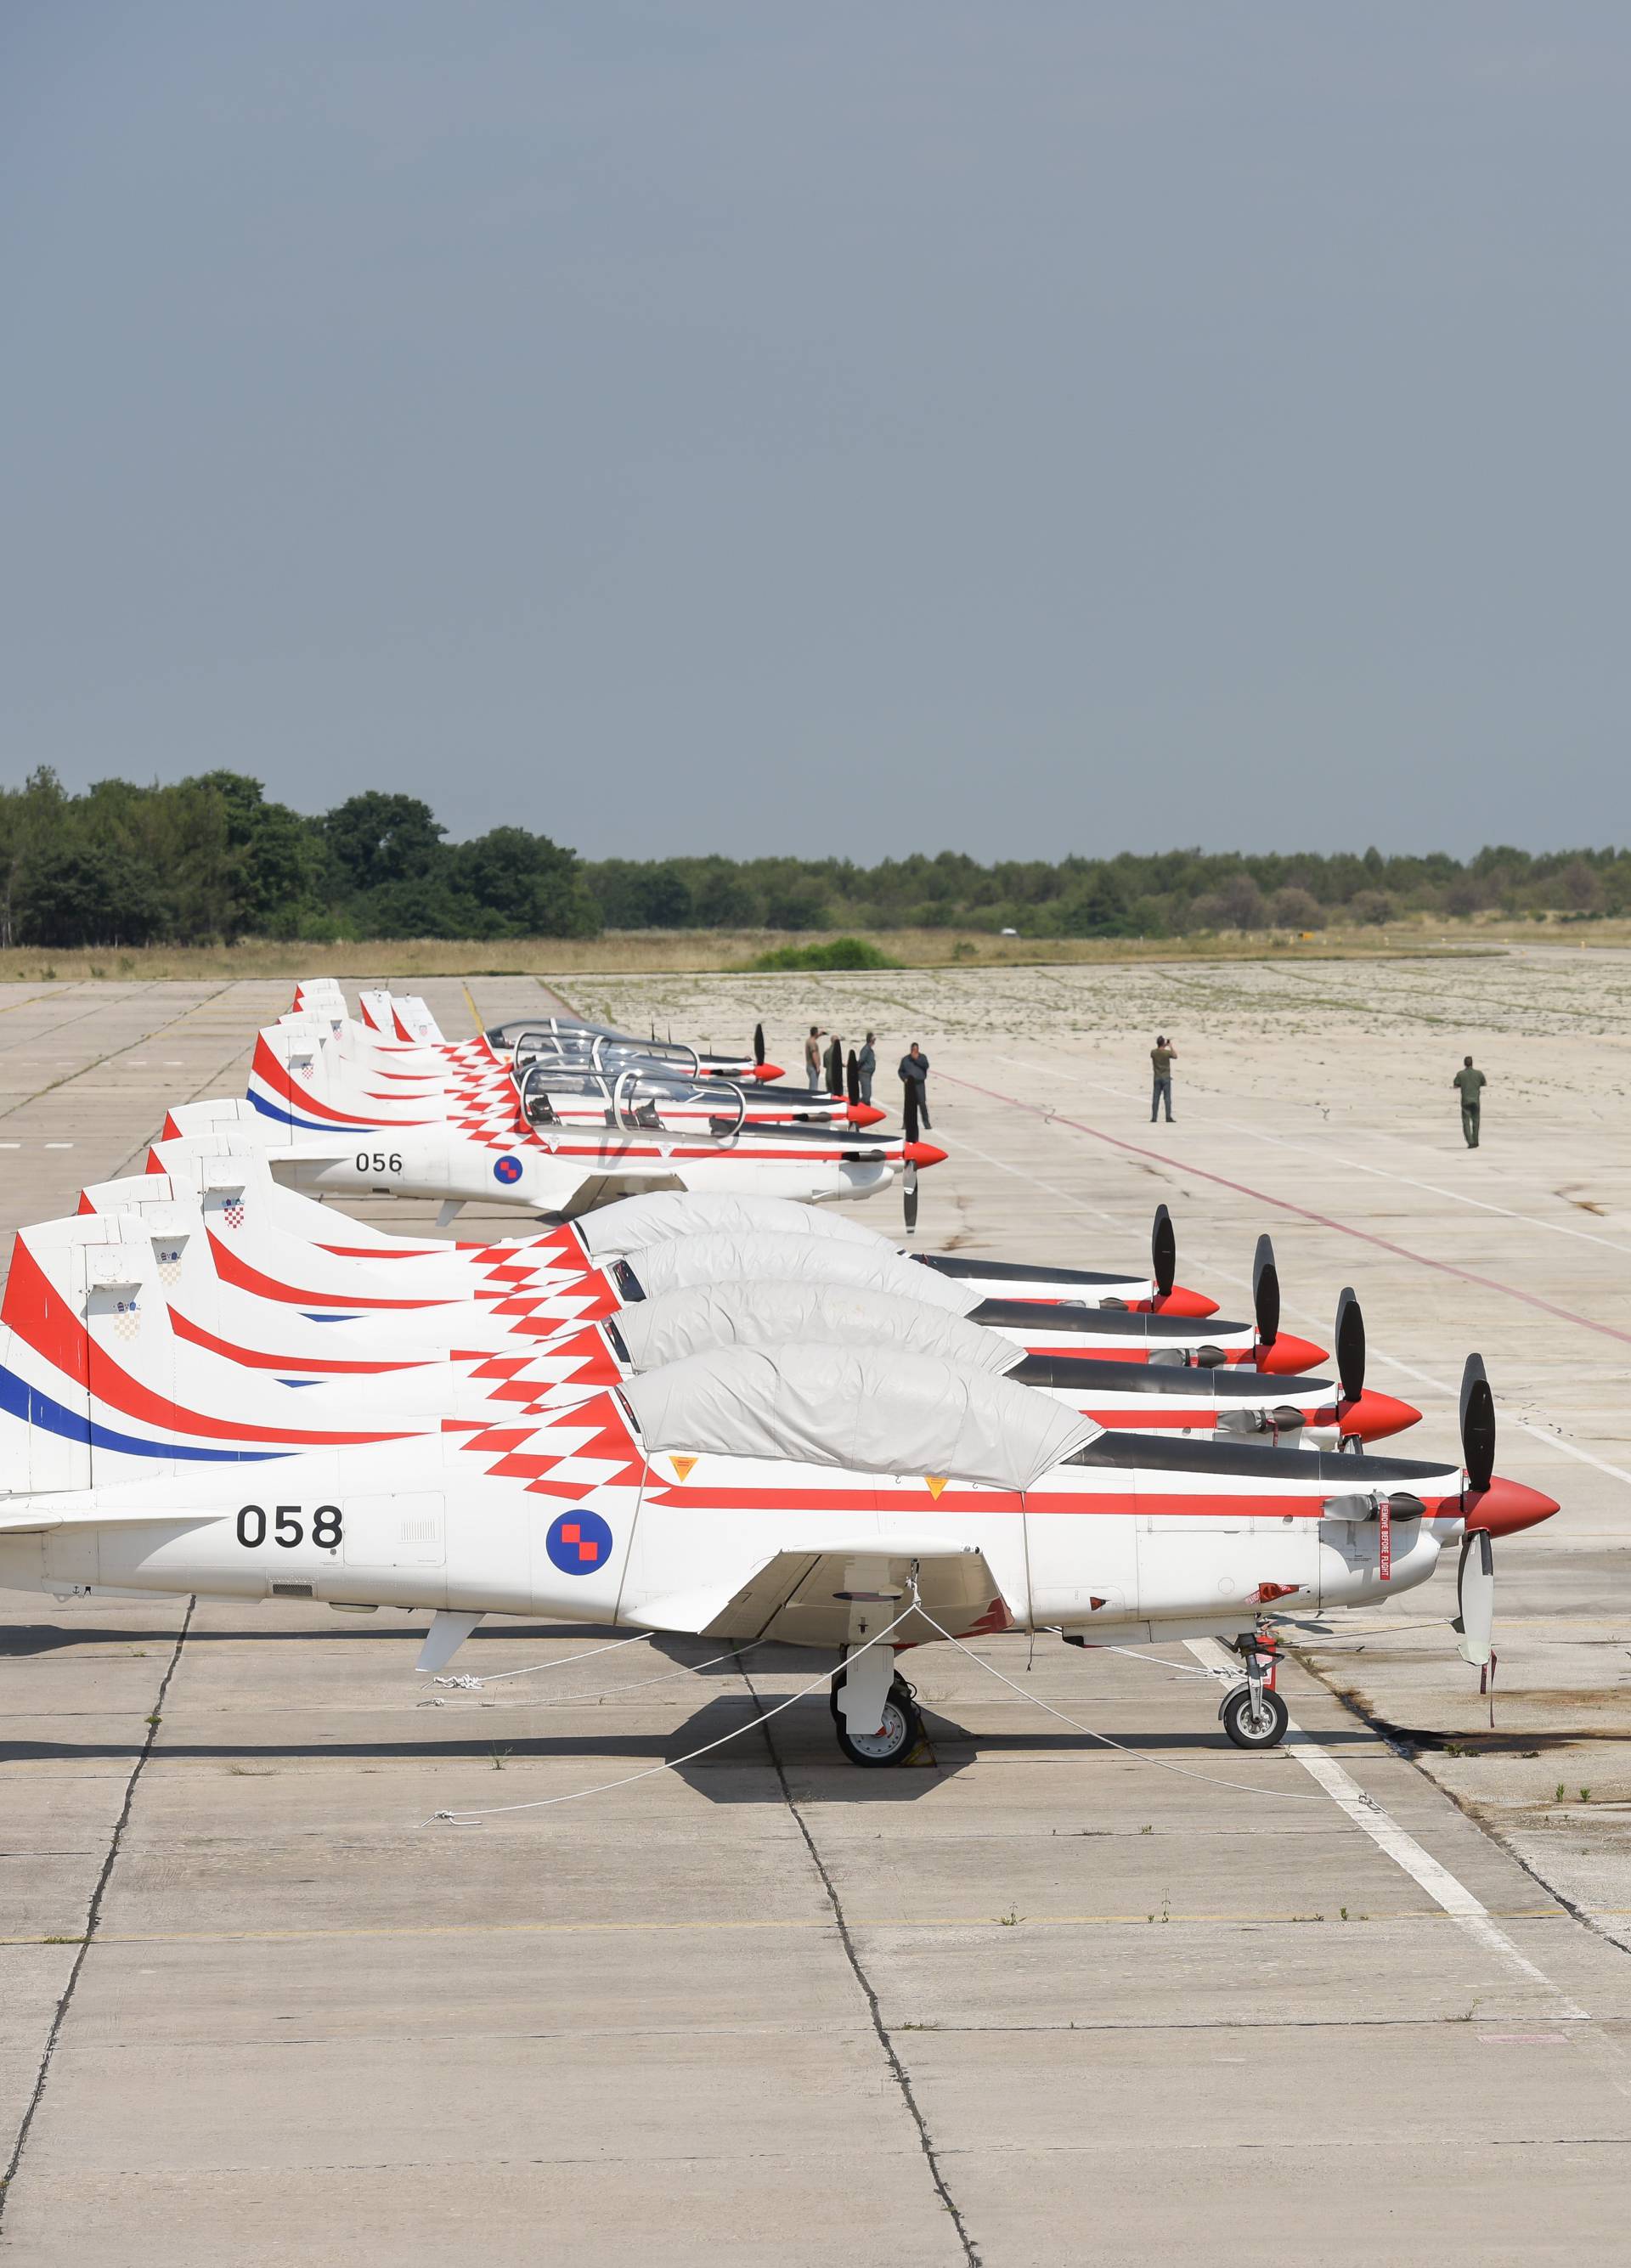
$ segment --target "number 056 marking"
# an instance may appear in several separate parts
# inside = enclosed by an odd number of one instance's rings
[[[294,1549],[306,1539],[305,1513],[303,1506],[277,1505],[269,1514],[264,1506],[249,1504],[242,1507],[237,1514],[236,1529],[239,1543],[250,1550],[262,1546],[269,1537],[284,1549]],[[342,1511],[331,1504],[317,1506],[311,1514],[310,1542],[321,1549],[336,1550],[343,1541]]]

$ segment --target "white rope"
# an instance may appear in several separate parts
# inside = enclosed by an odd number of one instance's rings
[[[830,1683],[832,1673],[825,1672],[769,1711],[762,1709],[753,1720],[676,1759],[664,1762],[616,1779],[557,1796],[513,1804],[455,1811],[439,1811],[421,1825],[445,1822],[462,1825],[477,1822],[490,1816],[560,1805],[615,1790],[683,1766],[742,1735],[756,1731],[771,1718]],[[845,1655],[845,1666],[881,1642],[912,1614],[915,1609],[909,1604],[889,1624]]]
[[[1173,1663],[1148,1654],[1136,1648],[1106,1645],[1092,1647],[1092,1651],[1110,1652],[1133,1659],[1148,1666],[1165,1669],[1176,1678],[1212,1678],[1215,1675],[1212,1670]]]
[[[656,1632],[642,1632],[634,1637],[609,1643],[573,1655],[488,1675],[465,1675],[435,1677],[433,1682],[439,1686],[477,1690],[487,1684],[565,1666],[626,1646],[651,1641]]]
[[[1275,1800],[1321,1802],[1322,1796],[1288,1790],[1273,1790],[1220,1778],[1171,1764],[1165,1760],[1143,1755],[1109,1736],[1084,1725],[1025,1689],[963,1644],[935,1621],[920,1602],[915,1602],[915,1611],[944,1639],[994,1677],[1029,1701],[1090,1738],[1127,1757],[1131,1761],[1199,1781],[1203,1785]]]
[[[695,1664],[685,1664],[649,1679],[625,1681],[613,1687],[588,1692],[579,1692],[536,1703],[524,1701],[504,1706],[528,1712],[561,1708],[613,1698],[626,1691],[641,1690],[661,1683],[694,1675],[729,1660],[739,1658],[764,1641],[756,1641]]]

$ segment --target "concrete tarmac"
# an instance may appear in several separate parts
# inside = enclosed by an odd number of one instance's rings
[[[1452,1646],[1442,1581],[1302,1650],[1281,1680],[1300,1733],[1265,1758],[1226,1746],[1207,1646],[1089,1653],[1013,1638],[911,1655],[933,1755],[901,1771],[860,1774],[838,1760],[823,1692],[766,1716],[827,1665],[774,1651],[707,1668],[705,1645],[667,1640],[476,1690],[424,1688],[411,1674],[423,1616],[0,1595],[0,2257],[45,2264],[535,2263],[1048,2264],[1134,2247],[1155,2262],[1265,2245],[1317,2264],[1619,2262],[1631,2203],[1631,1781],[1627,1758],[1631,1177],[1623,1128],[1631,961],[1539,954],[1467,962],[574,983],[577,1004],[720,1039],[764,1020],[784,1063],[810,1017],[929,1048],[935,1133],[953,1155],[923,1180],[923,1246],[1136,1265],[1158,1200],[1177,1218],[1180,1275],[1244,1314],[1252,1239],[1267,1226],[1280,1246],[1288,1326],[1324,1341],[1340,1283],[1366,1302],[1375,1383],[1423,1407],[1405,1454],[1450,1449],[1461,1357],[1483,1349],[1501,1408],[1499,1468],[1560,1498],[1562,1515],[1500,1552],[1495,1724]],[[240,1089],[254,1027],[287,1005],[286,984],[0,987],[0,1182],[6,1227],[72,1210],[81,1183],[135,1167],[168,1101]],[[483,1674],[565,1660],[605,1634],[513,1623],[483,1626],[454,1666]],[[635,1774],[735,1731],[714,1754],[579,1802],[427,1825],[436,1810],[530,1803]],[[1481,1149],[1463,1149],[1448,1078],[1469,1049],[1492,1076]],[[1147,1123],[1147,1049],[1178,1024],[1177,1124]],[[490,1020],[538,1004],[519,977],[472,983]],[[422,984],[450,1034],[469,1027],[461,987]],[[420,1234],[417,1208],[370,1210]]]

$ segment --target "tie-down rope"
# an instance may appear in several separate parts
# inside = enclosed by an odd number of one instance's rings
[[[553,1797],[501,1806],[438,1812],[421,1824],[445,1822],[462,1825],[479,1822],[488,1816],[556,1806],[624,1787],[665,1771],[674,1771],[748,1733],[756,1732],[764,1722],[830,1682],[831,1673],[827,1671],[770,1710],[762,1710],[753,1722],[736,1728],[678,1758],[666,1761],[609,1782]],[[846,1666],[882,1641],[911,1615],[915,1608],[910,1603],[889,1624],[845,1655]]]
[[[920,1603],[916,1603],[916,1611],[939,1636],[1017,1694],[1089,1738],[1140,1764],[1174,1773],[1207,1786],[1275,1800],[1321,1802],[1324,1796],[1289,1790],[1273,1790],[1223,1779],[1171,1764],[1164,1759],[1148,1756],[1086,1726],[1017,1683],[941,1626]]]
[[[914,1613],[955,1648],[1012,1690],[1080,1733],[1132,1761],[1214,1787],[1273,1800],[1320,1803],[1324,1794],[1264,1788],[1219,1778],[1143,1754],[1087,1726],[1021,1686],[944,1629],[922,1605],[914,1576],[909,1602],[891,1622],[845,1655],[845,1666],[879,1644]],[[492,1816],[558,1806],[615,1790],[683,1766],[749,1734],[830,1682],[831,1673],[824,1673],[772,1707],[762,1710],[753,1722],[737,1727],[678,1758],[665,1761],[610,1781],[556,1796],[504,1805],[437,1812],[422,1823],[473,1824]]]

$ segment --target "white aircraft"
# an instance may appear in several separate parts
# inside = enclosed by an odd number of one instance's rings
[[[1073,1644],[1144,1643],[1212,1634],[1233,1644],[1244,1674],[1220,1712],[1231,1742],[1273,1746],[1287,1722],[1272,1683],[1276,1620],[1378,1603],[1427,1580],[1447,1546],[1458,1548],[1462,1655],[1491,1660],[1494,1538],[1551,1517],[1554,1499],[1494,1473],[1494,1402],[1476,1357],[1463,1379],[1461,1466],[1279,1445],[1274,1394],[1328,1436],[1367,1398],[1350,1308],[1338,1321],[1339,1388],[1292,1375],[1314,1348],[1280,1331],[1273,1255],[1260,1247],[1251,1326],[1167,1309],[1171,1268],[1125,1282],[1134,1301],[1095,1308],[1037,1296],[1048,1274],[970,1278],[831,1226],[766,1229],[755,1204],[695,1234],[660,1224],[685,1201],[650,1197],[617,1216],[498,1244],[410,1243],[321,1211],[279,1184],[302,1160],[293,1120],[325,1101],[269,1049],[286,1128],[272,1149],[250,1145],[243,1124],[155,1146],[159,1172],[90,1191],[80,1215],[22,1233],[0,1311],[0,1584],[59,1595],[173,1594],[431,1610],[421,1668],[441,1669],[483,1614],[543,1615],[741,1644],[819,1646],[833,1655],[833,1719],[843,1753],[865,1766],[897,1763],[915,1744],[919,1712],[897,1662],[902,1647],[993,1631],[1058,1630]],[[1082,1413],[1130,1354],[1198,1429],[1222,1407],[1261,1416],[1271,1442],[1140,1432]],[[348,1020],[314,987],[299,1015],[332,1042]],[[393,1002],[391,1044],[410,1052],[436,1042]],[[1119,1421],[1136,1386],[1103,1388]]]
[[[637,1112],[616,1127],[525,1123],[513,1086],[491,1092],[479,1081],[469,1094],[402,1101],[394,1093],[382,1102],[323,1033],[293,1029],[286,1023],[260,1034],[246,1101],[177,1106],[166,1117],[166,1133],[188,1134],[232,1126],[283,1152],[278,1171],[291,1184],[317,1192],[432,1197],[452,1208],[481,1198],[567,1215],[642,1190],[684,1189],[784,1196],[808,1203],[871,1196],[947,1156],[937,1145],[847,1126],[739,1124],[734,1131],[679,1130],[644,1123]]]

